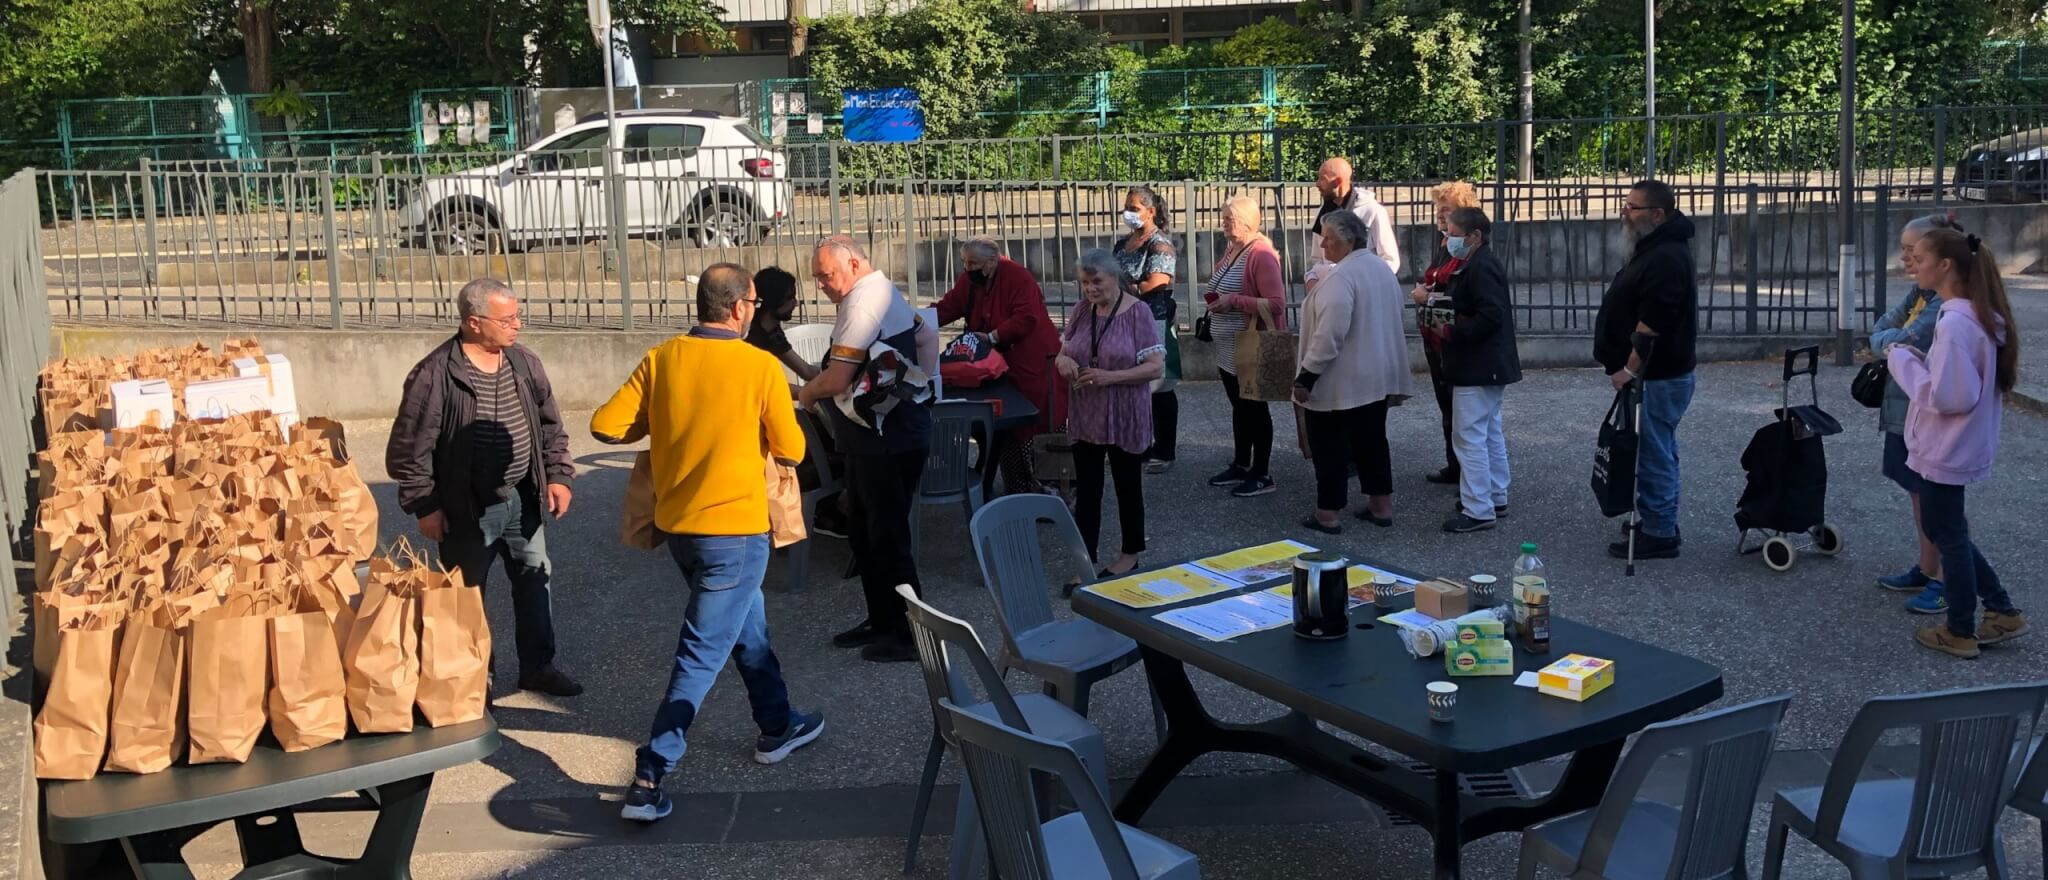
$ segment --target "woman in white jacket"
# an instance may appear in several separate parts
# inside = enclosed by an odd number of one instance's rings
[[[1303,527],[1328,534],[1341,534],[1340,515],[1347,505],[1346,467],[1354,464],[1368,505],[1356,513],[1360,519],[1380,527],[1392,526],[1392,472],[1386,432],[1387,407],[1393,400],[1411,395],[1403,305],[1405,297],[1389,264],[1370,251],[1367,225],[1349,212],[1337,212],[1323,219],[1323,251],[1335,268],[1306,296],[1300,311],[1299,369],[1292,397],[1301,410],[1303,452],[1313,461],[1317,488],[1314,514],[1302,521]]]

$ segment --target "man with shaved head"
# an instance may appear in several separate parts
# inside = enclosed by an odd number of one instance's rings
[[[868,613],[864,620],[833,638],[835,647],[861,649],[861,657],[872,662],[904,662],[918,658],[910,637],[906,606],[895,588],[906,584],[917,590],[920,584],[911,545],[910,515],[927,458],[932,421],[928,402],[901,398],[888,408],[859,420],[835,399],[877,376],[874,362],[915,365],[928,376],[938,369],[938,329],[927,325],[849,235],[823,238],[813,250],[812,277],[838,309],[824,370],[801,389],[799,403],[807,408],[817,405],[828,415],[836,444],[846,458],[845,473],[849,504],[849,543],[859,568]]]
[[[1320,255],[1323,219],[1330,214],[1340,210],[1352,213],[1365,223],[1368,233],[1366,249],[1383,259],[1398,277],[1401,267],[1397,233],[1387,211],[1371,190],[1354,184],[1354,168],[1345,157],[1331,157],[1321,165],[1316,176],[1315,184],[1324,199],[1314,222],[1311,252]],[[1332,264],[1318,256],[1317,262],[1311,267],[1305,281],[1310,288],[1333,268]]]
[[[679,640],[665,696],[658,706],[647,742],[637,750],[635,775],[620,814],[626,819],[652,823],[672,813],[673,805],[660,786],[685,754],[687,733],[717,677],[729,661],[738,667],[759,733],[753,758],[761,764],[776,764],[823,733],[824,716],[794,709],[768,632],[761,586],[772,549],[766,483],[767,455],[793,466],[805,454],[805,438],[795,419],[788,384],[775,357],[742,341],[760,303],[750,273],[734,263],[708,266],[697,283],[697,327],[652,349],[613,397],[591,417],[591,433],[603,443],[622,444],[647,439],[655,501],[655,522],[689,589]]]

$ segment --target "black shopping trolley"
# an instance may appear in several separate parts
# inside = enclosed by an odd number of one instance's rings
[[[1762,552],[1766,566],[1780,572],[1791,569],[1799,550],[1812,549],[1828,557],[1840,553],[1844,544],[1840,531],[1824,521],[1828,471],[1822,438],[1842,432],[1841,424],[1818,406],[1817,381],[1819,346],[1786,350],[1783,374],[1784,383],[1781,407],[1775,411],[1776,420],[1757,430],[1740,459],[1748,478],[1734,515],[1739,531],[1737,550],[1739,554]],[[1791,406],[1789,393],[1795,377],[1808,376],[1812,404]],[[1764,539],[1758,546],[1747,546],[1752,530]]]

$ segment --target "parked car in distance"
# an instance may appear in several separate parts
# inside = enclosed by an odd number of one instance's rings
[[[621,164],[624,222],[629,235],[674,235],[704,248],[755,244],[786,219],[793,199],[782,153],[740,119],[700,110],[634,110],[618,112],[624,128]],[[609,123],[603,113],[593,114],[496,164],[460,172],[428,176],[412,187],[397,217],[402,230],[441,254],[477,254],[555,243],[572,243],[603,238],[609,230],[605,159]]]
[[[1969,147],[1954,169],[1954,193],[1961,200],[2010,203],[2040,201],[2048,197],[2048,127],[2021,131]]]

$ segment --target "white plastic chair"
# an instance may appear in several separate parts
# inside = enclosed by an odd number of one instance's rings
[[[1196,856],[1156,836],[1116,821],[1102,792],[1072,747],[941,701],[940,710],[948,715],[973,788],[978,793],[977,810],[998,877],[1052,880],[1200,880]],[[1041,823],[1043,804],[1035,790],[1033,771],[1044,771],[1066,787],[1078,810]]]
[[[2012,795],[2024,751],[2017,747],[2030,737],[2048,691],[2048,684],[2036,683],[1871,699],[1862,706],[1837,750],[1824,786],[1780,791],[1774,800],[1764,861],[1764,880],[1778,880],[1789,832],[1796,832],[1848,867],[1852,880],[1942,877],[1984,869],[1992,880],[2008,876],[1998,820]],[[1910,728],[1918,730],[1918,766],[1910,778],[1859,779],[1873,749],[1888,732]]]
[[[2037,737],[2031,744],[2025,769],[2017,786],[2011,803],[2012,807],[2039,820],[2042,843],[2043,876],[2048,878],[2048,749],[2042,748],[2042,739]]]
[[[794,352],[805,361],[815,365],[822,363],[830,347],[830,338],[833,328],[832,324],[796,324],[784,326],[784,333]],[[791,385],[802,385],[805,381],[785,365],[785,374]]]

